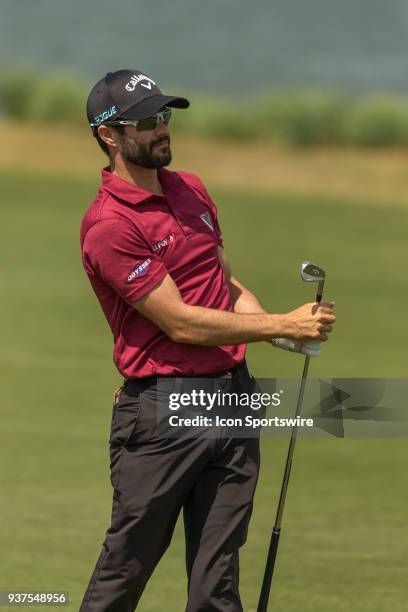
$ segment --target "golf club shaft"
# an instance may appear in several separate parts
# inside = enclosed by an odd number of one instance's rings
[[[286,497],[287,490],[291,471],[293,457],[297,438],[298,426],[294,425],[292,429],[290,441],[285,467],[283,479],[278,506],[277,511],[274,528],[280,530]],[[306,355],[302,376],[295,415],[295,419],[300,415],[309,366],[310,361],[310,357]]]
[[[294,452],[296,443],[298,427],[295,424],[292,429],[290,443],[288,452],[278,506],[275,522],[272,532],[263,581],[258,605],[257,612],[267,612],[268,604],[277,554],[281,530],[281,526],[287,491],[291,470]],[[310,360],[310,356],[306,356],[302,376],[298,399],[296,409],[295,418],[300,415],[308,372]],[[324,279],[318,285],[316,300],[317,304],[321,302],[324,288]]]
[[[316,302],[319,303],[321,302],[323,294],[325,279],[324,279],[319,282],[316,298]]]
[[[282,484],[275,522],[272,532],[261,592],[258,604],[257,612],[267,612],[268,603],[278,548],[281,529],[281,525],[290,475],[297,436],[298,427],[295,425],[292,429],[290,443],[288,451]],[[301,382],[295,416],[295,418],[300,414],[309,365],[310,357],[306,356]]]

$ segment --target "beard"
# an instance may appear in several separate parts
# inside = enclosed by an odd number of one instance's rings
[[[164,167],[170,164],[172,158],[170,146],[170,136],[164,135],[148,144],[136,144],[134,140],[130,139],[124,134],[119,134],[119,150],[123,159],[127,162],[138,165],[145,168],[156,169]],[[167,146],[157,147],[162,143],[167,143]],[[155,148],[157,152],[154,152]]]

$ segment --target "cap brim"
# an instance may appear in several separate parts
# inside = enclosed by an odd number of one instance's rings
[[[162,95],[154,95],[141,101],[116,117],[114,119],[129,120],[137,120],[149,117],[160,110],[165,106],[183,109],[190,107],[190,103],[186,98]]]

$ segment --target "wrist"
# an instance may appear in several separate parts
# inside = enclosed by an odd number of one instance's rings
[[[291,325],[287,315],[283,314],[274,314],[270,316],[271,326],[269,331],[268,338],[271,341],[273,338],[290,337],[290,329]]]

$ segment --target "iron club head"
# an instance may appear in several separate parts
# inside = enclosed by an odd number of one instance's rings
[[[320,282],[325,279],[325,271],[319,266],[309,261],[304,261],[301,265],[301,277],[303,281],[308,282]]]
[[[326,275],[324,270],[319,266],[309,261],[304,261],[301,265],[301,277],[303,281],[308,282],[319,282],[317,290],[316,300],[319,304],[322,298],[325,279]]]

